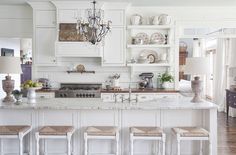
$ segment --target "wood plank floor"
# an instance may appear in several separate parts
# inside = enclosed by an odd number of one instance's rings
[[[236,118],[229,117],[228,123],[227,120],[226,114],[221,112],[222,113],[218,113],[218,155],[236,155]]]

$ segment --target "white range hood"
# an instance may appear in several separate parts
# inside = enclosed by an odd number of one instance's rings
[[[55,45],[56,57],[101,57],[102,55],[103,46],[101,45],[93,45],[89,42],[56,42]]]
[[[102,56],[103,48],[103,43],[97,44],[99,45],[94,45],[89,42],[74,42],[56,41],[55,44],[55,53],[56,57],[100,57]],[[76,16],[77,18],[79,13],[79,16],[86,17],[85,12],[85,10],[92,7],[92,3],[89,2],[91,1],[50,1],[56,6],[57,16],[57,26],[61,23],[76,23]],[[103,2],[99,2],[97,6],[97,8],[101,8],[104,4]],[[57,38],[59,38],[58,35],[57,33]]]

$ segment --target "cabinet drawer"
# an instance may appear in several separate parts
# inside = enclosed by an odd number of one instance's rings
[[[104,18],[105,16],[105,21],[110,20],[112,21],[112,26],[123,26],[125,25],[124,16],[124,11],[122,10],[105,10],[105,11],[104,15],[105,14]]]
[[[149,101],[153,100],[155,96],[150,94],[137,94],[138,96],[138,101],[142,102]],[[135,98],[135,95],[132,95],[132,98]]]
[[[48,26],[48,27],[52,26],[56,26],[56,12],[52,10],[39,10],[41,11],[36,11],[35,16],[36,16],[35,21],[36,26]]]
[[[102,94],[101,97],[104,103],[105,102],[113,102],[114,101],[114,97],[113,99],[114,94],[110,93],[112,94]]]
[[[46,93],[37,92],[36,94],[36,98],[55,98],[55,93],[54,92]]]

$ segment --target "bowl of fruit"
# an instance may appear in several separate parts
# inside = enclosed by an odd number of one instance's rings
[[[33,82],[32,80],[28,80],[24,82],[21,87],[22,87],[22,88],[27,90],[27,95],[28,103],[32,104],[36,103],[36,93],[35,91],[42,88],[42,83],[38,82]]]

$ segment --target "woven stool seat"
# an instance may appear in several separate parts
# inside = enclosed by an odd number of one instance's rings
[[[163,130],[161,128],[157,127],[131,127],[130,130],[131,134],[132,132],[134,136],[162,136]]]
[[[31,127],[29,126],[18,126],[11,125],[7,126],[0,126],[0,135],[18,135],[20,133],[24,133],[28,131],[28,129],[29,131]]]
[[[39,131],[39,135],[65,135],[70,132],[73,132],[74,128],[73,126],[46,126],[42,127]]]
[[[86,135],[101,136],[115,136],[118,131],[118,128],[113,126],[90,126],[89,128],[88,126],[85,132],[88,134]]]
[[[178,134],[183,137],[207,137],[209,136],[209,132],[206,130],[202,128],[198,127],[174,127],[176,128],[172,128],[172,131],[176,134]]]

